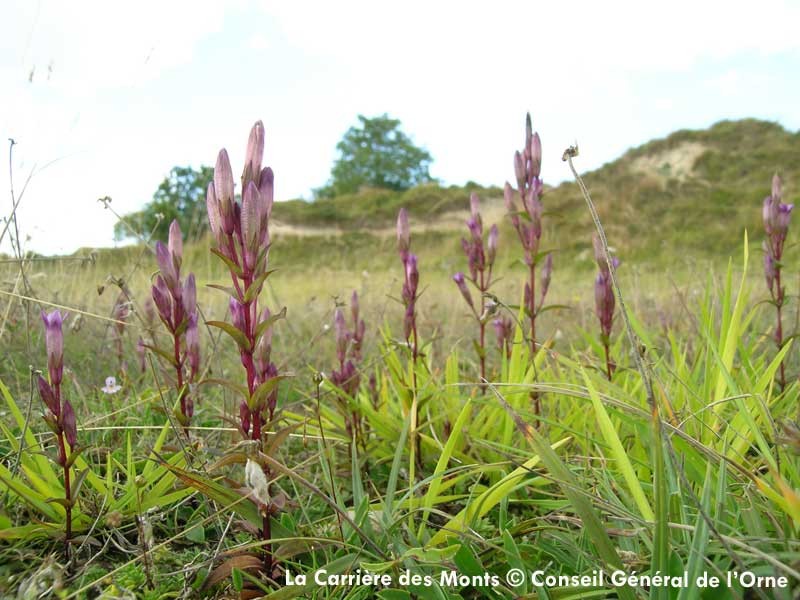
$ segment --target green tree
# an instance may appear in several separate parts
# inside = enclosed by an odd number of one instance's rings
[[[384,115],[372,118],[358,115],[359,123],[347,131],[337,146],[339,156],[334,164],[329,182],[322,188],[316,190],[317,197],[326,198],[357,191],[363,186],[401,191],[422,183],[433,181],[428,171],[432,158],[426,149],[415,146],[410,139],[400,128],[400,121]]]
[[[154,239],[167,240],[169,226],[173,219],[177,219],[185,236],[197,237],[207,230],[205,199],[207,187],[213,179],[213,167],[201,166],[198,171],[190,167],[181,167],[175,166],[161,183],[154,194],[152,199],[142,210],[125,216],[125,220],[134,230],[143,235],[148,235],[155,229]],[[125,223],[120,222],[115,225],[114,231],[115,239],[120,240],[133,235]]]

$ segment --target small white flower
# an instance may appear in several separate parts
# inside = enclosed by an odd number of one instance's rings
[[[105,386],[100,389],[107,394],[113,394],[117,392],[121,389],[121,386],[117,384],[116,377],[110,376],[105,379]]]

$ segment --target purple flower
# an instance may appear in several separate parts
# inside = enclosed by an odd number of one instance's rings
[[[51,385],[57,386],[61,383],[63,375],[63,332],[62,328],[63,322],[62,316],[58,310],[55,310],[48,315],[42,310],[41,316],[45,326],[45,338],[48,362],[48,368]]]
[[[251,269],[255,269],[255,263],[259,248],[261,222],[261,199],[257,188],[252,181],[246,185],[241,208],[241,229],[244,246],[245,262],[246,266]]]
[[[474,305],[472,297],[470,292],[466,284],[464,274],[460,272],[458,272],[451,277],[456,284],[463,297],[470,307],[474,310]]]
[[[492,323],[495,331],[498,347],[501,351],[505,351],[510,357],[511,345],[513,338],[513,321],[507,317],[503,317],[494,319]]]
[[[152,297],[158,311],[160,318],[171,331],[174,327],[172,321],[172,300],[166,283],[162,275],[156,276],[156,282],[152,287]]]
[[[542,152],[541,141],[538,132],[534,132],[532,136],[530,136],[527,150],[528,150],[530,165],[530,171],[533,178],[539,178],[541,168]]]
[[[245,164],[242,181],[244,187],[251,181],[258,185],[261,174],[261,166],[263,157],[265,141],[265,135],[263,122],[259,120],[252,127],[249,137],[245,157]]]
[[[544,261],[541,273],[541,283],[540,288],[541,292],[540,309],[544,302],[549,287],[552,275],[553,265],[553,257],[552,253],[548,253]]]
[[[57,416],[60,414],[60,406],[52,386],[40,375],[38,375],[37,380],[38,387],[41,399],[50,412]]]
[[[606,338],[610,336],[613,320],[615,305],[615,299],[609,272],[604,273],[601,271],[597,276],[595,282],[595,306],[596,314],[600,322],[602,335]]]
[[[185,313],[190,316],[195,314],[197,309],[196,300],[196,285],[194,273],[190,273],[184,283],[182,300]]]
[[[178,270],[182,261],[183,249],[182,235],[179,224],[177,220],[173,220],[169,227],[168,246],[169,252],[172,256],[176,269]]]
[[[234,199],[234,182],[229,158],[226,150],[224,148],[219,152],[214,171],[214,190],[216,198],[219,204],[219,213],[221,217],[222,225],[222,229],[225,235],[231,235],[234,233],[236,220],[235,216]]]
[[[62,413],[60,419],[64,434],[68,443],[73,451],[77,442],[77,430],[75,413],[71,404],[68,400],[63,400]]]
[[[222,238],[223,234],[222,223],[222,217],[220,213],[220,207],[216,197],[213,182],[210,182],[207,189],[206,202],[207,211],[210,229],[218,246],[222,246]]]
[[[269,326],[263,331],[256,344],[254,352],[254,359],[257,372],[261,381],[266,381],[266,376],[271,360],[272,326]],[[266,322],[271,316],[269,309],[265,308],[262,313],[259,323]]]
[[[519,189],[524,189],[527,178],[527,172],[526,168],[525,161],[522,155],[519,151],[515,151],[514,158],[514,167],[517,184]]]
[[[247,336],[247,331],[245,315],[245,307],[239,301],[232,297],[229,302],[229,307],[233,325]]]
[[[260,228],[261,232],[261,237],[260,244],[263,246],[268,240],[268,222],[270,218],[274,200],[274,175],[271,167],[265,167],[262,171],[258,190],[262,205],[260,213],[262,220]]]
[[[245,437],[249,437],[251,422],[251,412],[245,400],[240,403],[239,413],[240,411],[240,423],[243,431],[245,435]]]
[[[166,245],[159,241],[156,244],[156,256],[161,275],[172,297],[179,300],[181,296],[181,291],[179,283],[179,274],[172,254]]]

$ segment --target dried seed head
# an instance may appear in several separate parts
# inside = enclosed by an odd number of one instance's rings
[[[261,466],[254,461],[248,458],[245,469],[246,486],[251,489],[253,497],[263,506],[268,506],[270,502],[269,484]]]

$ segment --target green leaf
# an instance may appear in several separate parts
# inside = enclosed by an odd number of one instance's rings
[[[253,301],[259,294],[265,281],[276,269],[268,270],[252,281],[246,291],[243,299],[243,303],[248,303]]]
[[[252,396],[248,402],[248,406],[252,409],[259,405],[277,386],[281,380],[288,378],[291,375],[278,375],[273,377],[259,385],[254,391]]]
[[[228,267],[234,274],[240,278],[243,276],[243,272],[241,268],[232,260],[216,248],[211,248],[210,251],[221,259]]]
[[[177,362],[175,361],[174,354],[168,351],[153,345],[149,344],[143,344],[145,348],[147,348],[160,356],[169,362],[172,366],[177,367]]]
[[[222,291],[229,295],[231,297],[239,300],[239,296],[237,291],[231,286],[227,286],[215,284],[206,284],[206,287],[212,288],[217,290]]]
[[[231,575],[232,583],[234,588],[237,592],[241,592],[243,587],[243,582],[242,571],[236,567],[231,570]]]
[[[582,369],[583,376],[597,419],[597,423],[605,441],[610,446],[613,457],[631,493],[642,516],[646,521],[653,522],[655,517],[652,509],[641,486],[627,453],[622,444],[597,391],[591,381],[587,373]]]
[[[251,350],[250,345],[246,335],[229,322],[211,320],[213,321],[206,321],[206,325],[218,328],[222,330],[230,336],[236,342],[240,349],[247,351]]]

